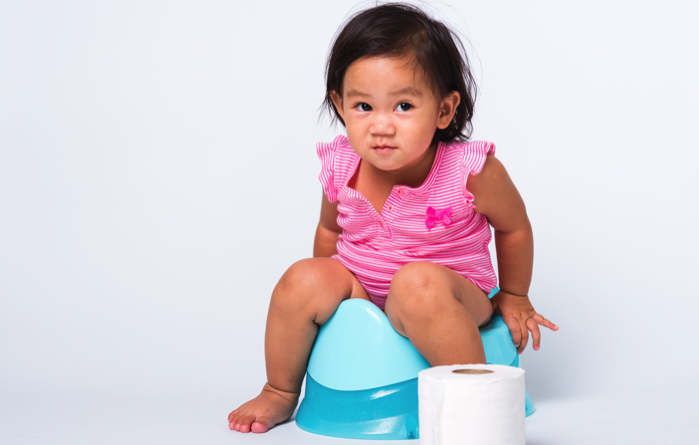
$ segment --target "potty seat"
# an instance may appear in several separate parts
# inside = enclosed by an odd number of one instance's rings
[[[355,439],[403,440],[419,438],[418,405],[418,373],[431,366],[407,339],[396,332],[384,313],[374,303],[361,299],[352,299],[342,302],[332,317],[320,327],[307,367],[305,394],[296,416],[296,422],[299,428],[318,435]],[[487,363],[519,367],[519,357],[506,324],[499,315],[493,315],[489,323],[480,328]],[[526,417],[534,413],[534,406],[525,390],[525,403]]]

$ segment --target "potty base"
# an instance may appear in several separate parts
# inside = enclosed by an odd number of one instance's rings
[[[305,394],[296,416],[296,422],[299,428],[312,433],[327,436],[352,439],[387,440],[396,440],[415,439],[419,437],[418,426],[418,378],[381,387],[364,390],[346,391],[332,389],[319,384],[307,373]]]

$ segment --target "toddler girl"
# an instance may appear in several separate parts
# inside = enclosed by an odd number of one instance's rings
[[[344,124],[348,136],[339,136],[331,143],[318,145],[324,193],[314,246],[314,258],[298,261],[286,271],[272,293],[266,326],[265,353],[268,380],[260,395],[233,411],[228,418],[231,430],[261,433],[291,417],[297,404],[310,353],[319,327],[329,319],[343,300],[354,297],[369,300],[384,310],[396,331],[408,338],[432,366],[486,362],[478,328],[488,322],[493,312],[501,314],[520,353],[525,349],[531,331],[535,351],[539,349],[539,324],[554,330],[559,328],[534,310],[528,297],[533,258],[532,230],[521,198],[502,164],[494,157],[495,145],[480,141],[469,142],[474,103],[475,86],[460,42],[445,25],[432,19],[414,7],[401,4],[386,4],[357,13],[345,26],[334,42],[327,66],[326,107]],[[494,229],[501,290],[489,301],[488,294],[498,284],[489,255],[490,225]]]

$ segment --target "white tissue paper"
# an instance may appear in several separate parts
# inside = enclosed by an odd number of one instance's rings
[[[514,367],[498,365],[455,365],[433,367],[420,372],[418,378],[420,445],[525,445],[525,399],[524,370]],[[454,370],[467,370],[466,373],[455,373]]]

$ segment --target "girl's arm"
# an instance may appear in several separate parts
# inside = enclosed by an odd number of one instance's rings
[[[491,299],[495,312],[501,315],[510,329],[514,343],[520,354],[527,345],[530,330],[533,338],[533,348],[538,351],[540,342],[539,324],[555,331],[558,327],[535,311],[528,297],[533,265],[533,234],[523,201],[502,164],[494,156],[489,155],[480,174],[468,176],[467,189],[473,194],[477,212],[485,215],[494,230],[497,258],[500,291]]]
[[[313,257],[330,257],[337,253],[336,246],[337,240],[343,229],[337,224],[337,217],[339,213],[337,209],[337,202],[331,204],[323,192],[320,220],[316,231],[313,252]]]

